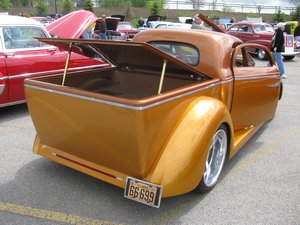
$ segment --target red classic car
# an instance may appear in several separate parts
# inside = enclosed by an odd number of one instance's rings
[[[2,15],[0,17],[0,107],[21,103],[25,102],[24,91],[24,79],[29,78],[61,73],[64,69],[67,56],[67,52],[53,46],[39,42],[35,37],[46,38],[51,37],[50,34],[66,38],[73,38],[80,37],[82,33],[86,30],[88,26],[96,20],[96,16],[91,12],[80,10],[71,13],[53,22],[46,27],[39,22],[35,20],[23,17]],[[69,71],[79,71],[109,65],[98,59],[94,59],[78,54],[72,54],[69,66]],[[81,17],[79,22],[77,17]]]
[[[246,22],[241,22],[235,24],[231,26],[227,29],[227,33],[237,37],[241,39],[243,42],[248,43],[254,43],[261,44],[271,49],[271,42],[274,31],[273,27],[269,24],[268,23]],[[286,48],[285,50],[282,54],[285,59],[290,60],[294,58],[297,53],[298,52],[294,52],[293,48]],[[259,59],[264,59],[266,58],[266,54],[264,50],[260,49],[254,49],[251,51],[257,55]]]
[[[117,29],[117,31],[124,33],[125,33],[125,35],[129,38],[133,38],[138,32],[139,34],[139,30],[133,27],[131,23],[129,22],[119,22]]]

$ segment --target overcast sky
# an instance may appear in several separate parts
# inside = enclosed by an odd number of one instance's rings
[[[225,3],[232,3],[249,4],[259,5],[274,6],[291,7],[293,7],[289,0],[263,0],[265,1],[255,0],[251,1],[247,0],[225,0]],[[218,3],[223,2],[222,0],[218,0]]]

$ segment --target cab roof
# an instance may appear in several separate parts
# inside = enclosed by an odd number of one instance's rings
[[[218,78],[222,80],[226,80],[227,78],[232,76],[230,59],[233,48],[239,44],[243,43],[240,39],[231,35],[213,31],[207,31],[195,29],[151,29],[140,32],[133,39],[133,41],[150,43],[153,42],[179,42],[189,44],[195,46],[199,50],[200,54],[200,63],[193,68],[200,72],[208,75],[214,78]]]
[[[24,25],[32,25],[37,26],[44,27],[43,24],[42,24],[38,21],[30,18],[17,16],[7,15],[0,15],[0,26],[7,26]]]

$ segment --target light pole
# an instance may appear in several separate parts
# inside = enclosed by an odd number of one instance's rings
[[[57,0],[54,0],[55,4],[55,14],[57,14]]]

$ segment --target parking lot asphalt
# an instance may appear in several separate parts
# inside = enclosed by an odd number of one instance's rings
[[[0,225],[10,225],[103,224],[197,224],[261,224],[296,225],[300,224],[300,97],[300,56],[293,60],[285,62],[288,79],[284,80],[284,92],[283,97],[278,106],[276,114],[273,120],[265,124],[241,150],[237,155],[227,162],[218,185],[208,194],[202,195],[192,192],[181,196],[163,199],[160,209],[152,208],[129,200],[123,197],[123,190],[111,185],[31,153],[35,134],[35,130],[25,104],[0,109]]]

